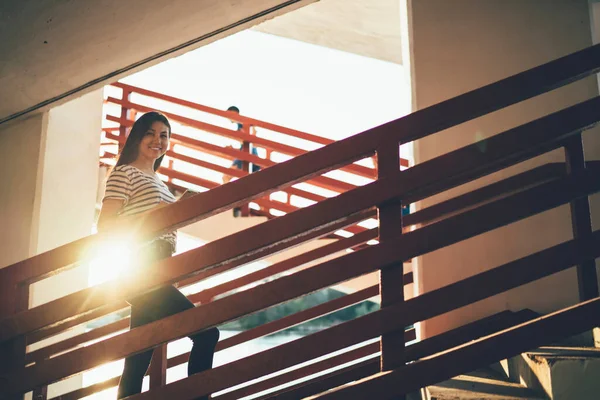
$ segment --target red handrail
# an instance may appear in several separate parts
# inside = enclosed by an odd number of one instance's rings
[[[110,123],[117,123],[119,127],[103,128],[104,141],[112,141],[120,146],[124,145],[126,131],[133,123],[132,117],[137,113],[150,111],[156,108],[133,102],[129,99],[132,94],[137,94],[178,106],[182,106],[214,116],[225,118],[244,124],[244,127],[255,127],[262,128],[312,143],[316,147],[333,143],[333,140],[230,112],[145,89],[118,82],[111,85],[123,90],[123,98],[119,99],[109,96],[105,103],[121,106],[121,112],[119,117],[107,113],[106,120]],[[161,110],[172,120],[200,131],[209,132],[225,138],[237,140],[243,143],[251,142],[266,149],[270,153],[274,151],[293,157],[306,153],[303,149],[273,141],[262,137],[228,129],[172,112]],[[172,144],[198,150],[229,160],[241,160],[246,171],[250,162],[263,168],[277,164],[270,159],[258,157],[244,151],[208,143],[188,135],[173,133]],[[320,201],[326,198],[311,191],[294,189],[284,191],[288,194],[288,203],[278,206],[270,202],[272,207],[268,207],[266,201],[255,201],[255,208],[253,212],[273,218],[272,209],[285,213],[301,208],[289,202],[291,195],[314,201]],[[249,173],[241,169],[226,167],[174,152],[172,145],[168,157],[210,170],[239,179]],[[169,163],[164,163],[160,172],[167,176],[167,183],[177,190],[183,186],[174,184],[171,179],[177,179],[187,184],[192,184],[211,189],[221,184],[198,176],[193,179],[186,178]],[[340,180],[324,177],[317,177],[306,182],[338,194],[357,186]],[[373,179],[376,173],[375,169],[356,164],[350,164],[341,170],[362,178]],[[114,152],[105,151],[101,161],[109,162],[106,156],[110,159],[116,156]],[[400,159],[401,167],[408,167],[409,163],[407,159]],[[360,231],[360,227],[352,229]]]
[[[9,368],[0,395],[22,393],[104,363],[237,318],[364,274],[387,269],[405,260],[431,252],[568,203],[584,203],[587,196],[600,190],[599,173],[582,163],[581,131],[600,121],[600,97],[588,100],[405,170],[391,173],[395,155],[387,150],[402,141],[415,140],[590,75],[600,69],[600,45],[458,97],[341,142],[337,142],[228,185],[152,212],[152,218],[141,223],[149,235],[177,228],[337,168],[378,152],[378,163],[389,168],[375,182],[235,234],[148,267],[147,273],[134,280],[127,278],[115,293],[113,283],[75,293],[28,311],[14,300],[28,299],[26,290],[31,282],[60,271],[81,259],[81,252],[98,242],[99,237],[82,239],[0,270],[1,300],[6,317],[0,324],[0,340],[10,340],[16,353],[26,350],[22,336],[98,311],[98,315],[132,293],[195,276],[204,277],[237,266],[241,259],[257,259],[359,221],[376,206],[388,227],[398,202],[418,201],[566,145],[568,173],[556,179],[545,179],[538,185],[514,188],[481,205],[461,199],[467,211],[441,204],[452,216],[440,221],[432,213],[423,219],[436,221],[400,236],[399,230],[388,232],[380,244],[362,249],[246,291],[235,294],[136,329],[119,336],[28,366],[17,357]],[[574,239],[407,301],[396,300],[371,314],[144,394],[138,398],[156,399],[206,395],[376,337],[400,331],[410,324],[423,321],[577,265],[577,269],[600,254],[600,231],[590,232],[580,211],[573,214],[578,228]],[[560,335],[574,334],[593,325],[599,306],[595,299],[557,316],[525,325],[513,330],[521,335],[504,334],[432,359],[399,368],[411,377],[398,386],[398,372],[381,375],[387,382],[372,382],[374,391],[394,386],[398,392],[430,383],[433,378],[447,378],[448,370],[455,374],[521,349],[520,339],[530,347],[539,344],[538,334],[556,340],[552,330],[560,329]],[[397,357],[392,363],[410,361],[410,355],[384,349],[382,357]],[[346,390],[367,393],[366,386],[355,386]],[[429,365],[443,374],[431,375],[427,369]],[[393,283],[404,284],[403,277],[395,276]],[[490,150],[483,155],[479,149],[482,143]]]

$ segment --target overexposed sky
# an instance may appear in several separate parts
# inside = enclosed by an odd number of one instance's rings
[[[341,139],[388,121],[406,115],[409,111],[410,88],[401,65],[378,60],[254,31],[243,31],[125,78],[123,82],[225,110],[229,105],[237,105],[244,115],[333,139]]]

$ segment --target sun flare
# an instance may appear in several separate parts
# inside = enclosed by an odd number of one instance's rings
[[[90,262],[88,283],[91,287],[117,278],[125,273],[129,269],[131,261],[131,251],[130,246],[124,243],[112,241],[101,246],[101,250],[98,252],[99,256],[93,258]]]

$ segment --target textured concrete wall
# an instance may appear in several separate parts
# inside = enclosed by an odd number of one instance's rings
[[[420,0],[411,2],[414,101],[417,110],[592,45],[588,4],[586,0],[560,0],[549,2],[541,0],[501,0],[497,1],[461,0]],[[572,238],[568,205],[517,223],[420,257],[416,270],[420,293],[427,292]],[[418,141],[415,147],[416,163],[422,162],[594,96],[599,92],[594,76],[564,88]],[[444,315],[423,324],[423,336],[429,336],[505,309],[531,308],[540,312],[547,312],[577,302],[577,285],[575,271],[570,270],[523,287]],[[550,161],[564,161],[563,151],[555,151],[422,202],[424,207],[468,190]],[[600,147],[597,134],[586,133],[586,156],[598,159]]]

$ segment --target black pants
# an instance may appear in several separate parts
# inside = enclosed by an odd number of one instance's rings
[[[193,303],[175,287],[169,285],[137,296],[127,300],[131,305],[131,314],[130,327],[134,328],[166,317],[194,307]],[[188,376],[212,368],[214,350],[219,338],[219,331],[216,327],[190,336],[193,344],[188,363]],[[118,399],[133,395],[141,392],[143,378],[149,366],[152,356],[153,350],[149,350],[126,358],[125,365],[118,389]],[[172,255],[162,246],[156,246],[148,262]],[[208,399],[208,396],[198,397],[198,400]]]

